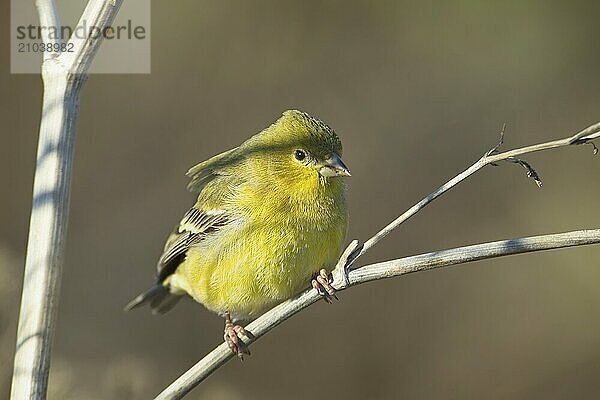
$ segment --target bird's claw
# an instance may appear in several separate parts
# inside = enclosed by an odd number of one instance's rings
[[[238,325],[234,325],[229,316],[227,316],[224,331],[224,339],[228,346],[234,355],[237,355],[242,362],[244,355],[251,355],[247,345],[241,338],[241,336],[245,336],[251,339],[251,335],[242,326]]]
[[[339,300],[335,293],[335,289],[331,285],[333,279],[330,274],[329,275],[325,269],[321,269],[319,272],[314,275],[311,281],[312,286],[323,298],[327,303],[331,304],[334,300],[332,299]]]

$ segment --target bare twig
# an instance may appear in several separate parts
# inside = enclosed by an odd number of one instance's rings
[[[103,39],[103,35],[94,36],[89,34],[84,37],[74,36],[68,42],[73,44],[74,51],[61,54],[64,58],[62,61],[72,74],[85,74],[91,65],[93,58],[98,50]],[[119,9],[123,0],[89,0],[79,21],[77,26],[97,27],[102,31],[111,24]]]
[[[52,341],[56,316],[68,215],[73,147],[80,92],[86,78],[85,74],[101,41],[89,39],[75,48],[73,53],[46,53],[42,65],[44,92],[34,184],[32,208],[18,330],[11,394],[11,399],[44,399],[46,395]],[[83,15],[97,12],[92,20],[101,28],[110,25],[122,1],[108,7],[105,0],[90,0]],[[53,27],[59,32],[59,20],[53,0],[36,0],[41,26],[48,28]],[[60,43],[60,39],[45,35],[44,43]],[[41,32],[50,32],[49,28]]]
[[[460,264],[485,259],[529,252],[600,243],[600,229],[594,229],[499,241],[439,251],[368,265],[353,270],[348,273],[349,284],[344,288],[375,280],[399,276],[415,272]],[[234,356],[228,346],[224,343],[217,347],[160,393],[154,400],[181,399],[203,380]],[[246,329],[252,332],[253,340],[245,339],[246,344],[250,344],[293,315],[317,301],[322,297],[313,289],[303,292],[298,296],[275,307],[248,325]]]
[[[450,180],[413,206],[365,242],[360,251],[349,261],[352,262],[362,255],[392,231],[438,197],[461,182],[465,179],[489,164],[495,165],[502,161],[516,162],[528,169],[528,176],[534,179],[539,186],[541,186],[541,181],[533,168],[527,163],[516,157],[524,154],[571,145],[575,145],[589,143],[600,136],[600,122],[598,122],[572,136],[562,139],[529,146],[505,152],[499,153],[499,149],[503,143],[504,133],[504,126],[501,132],[501,138],[498,144],[467,169]]]
[[[576,144],[589,143],[600,136],[600,123],[597,123],[568,138],[535,145],[500,153],[499,150],[503,142],[505,126],[502,130],[499,143],[470,167],[450,180],[413,206],[361,245],[355,240],[347,247],[333,271],[333,285],[338,291],[363,282],[403,275],[408,273],[459,264],[482,259],[535,251],[596,243],[600,243],[600,229],[508,240],[458,248],[430,253],[366,266],[349,271],[350,266],[362,255],[396,228],[438,197],[490,163],[494,166],[501,161],[517,162],[528,170],[528,176],[534,179],[539,186],[541,182],[538,175],[528,163],[516,157],[533,152]],[[180,399],[203,380],[232,357],[231,351],[224,342],[176,380],[157,396],[155,400]],[[247,345],[278,325],[297,312],[317,301],[320,297],[316,291],[309,289],[293,299],[275,307],[248,325],[245,329],[252,333],[253,339],[245,341]]]
[[[600,243],[600,229],[591,229],[513,239],[485,243],[427,253],[395,260],[376,263],[350,271],[349,281],[351,286],[375,280],[388,278],[431,269],[461,264],[484,259],[488,259],[524,253],[594,244]]]

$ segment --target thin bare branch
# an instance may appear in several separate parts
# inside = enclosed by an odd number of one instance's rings
[[[99,48],[104,36],[97,33],[103,32],[105,28],[111,25],[121,5],[123,0],[90,0],[87,5],[78,23],[78,26],[88,27],[96,27],[95,34],[90,35],[88,30],[86,37],[78,37],[74,35],[69,42],[73,44],[74,51],[61,54],[63,64],[68,66],[71,73],[76,74],[82,74],[86,73],[91,64],[92,60]]]
[[[370,281],[399,276],[415,272],[456,265],[479,260],[523,253],[600,243],[600,229],[593,229],[499,241],[432,252],[364,266],[348,272],[348,284],[339,285],[338,291]],[[222,343],[160,393],[154,400],[168,400],[181,399],[208,376],[234,356],[227,345]],[[278,305],[248,325],[245,329],[252,333],[253,339],[243,339],[247,345],[255,341],[284,321],[303,309],[318,301],[321,297],[313,288],[302,293],[295,298]]]
[[[530,164],[517,158],[517,156],[530,153],[549,149],[590,142],[595,139],[600,135],[600,122],[599,122],[571,136],[563,139],[543,143],[525,147],[500,153],[498,151],[503,142],[504,132],[504,128],[502,129],[500,143],[485,154],[476,162],[464,171],[450,180],[409,209],[366,241],[359,252],[349,261],[352,262],[362,255],[400,225],[441,195],[487,165],[492,164],[497,164],[502,161],[516,162],[523,166],[527,171],[529,177],[533,178],[538,186],[541,186],[541,181],[536,171],[532,168]]]
[[[350,286],[375,280],[382,279],[443,267],[462,264],[475,261],[531,252],[594,244],[600,243],[600,229],[591,229],[513,239],[491,242],[444,250],[388,261],[373,264],[353,270],[349,273]]]

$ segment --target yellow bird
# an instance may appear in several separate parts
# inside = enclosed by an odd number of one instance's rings
[[[289,109],[270,126],[235,148],[213,157],[191,168],[187,174],[191,179],[187,189],[199,193],[196,203],[185,215],[168,239],[157,266],[158,271],[156,285],[138,296],[126,306],[127,310],[149,303],[154,312],[162,313],[169,310],[185,294],[225,318],[224,338],[233,352],[241,357],[248,353],[239,336],[249,334],[235,322],[254,318],[273,306],[293,296],[311,284],[330,302],[335,295],[326,272],[334,266],[342,250],[347,230],[348,216],[343,177],[351,175],[341,159],[342,145],[336,133],[327,125],[303,112]]]

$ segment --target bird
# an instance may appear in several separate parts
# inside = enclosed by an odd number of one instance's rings
[[[322,121],[299,110],[286,110],[276,121],[235,148],[224,152],[194,166],[186,173],[190,179],[188,190],[198,194],[196,202],[185,214],[168,238],[158,262],[155,284],[126,305],[126,311],[148,303],[154,313],[165,313],[186,295],[226,319],[223,338],[233,353],[242,359],[249,352],[241,337],[251,335],[240,323],[255,318],[270,308],[313,286],[329,304],[336,296],[328,271],[333,268],[342,251],[348,228],[347,186],[344,178],[352,175],[342,160],[342,144],[335,131]]]

